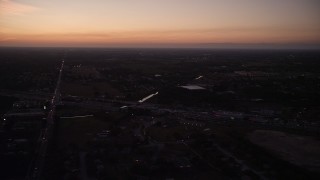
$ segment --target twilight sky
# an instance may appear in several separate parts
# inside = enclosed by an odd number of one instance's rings
[[[217,44],[275,44],[298,45],[320,45],[320,0],[314,0],[46,0],[0,0],[0,46],[45,46],[118,47],[160,46],[165,47],[178,46],[191,46]]]

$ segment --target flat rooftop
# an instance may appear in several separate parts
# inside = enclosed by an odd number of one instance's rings
[[[179,86],[179,87],[190,90],[204,90],[206,89],[202,87],[197,85],[187,85],[183,86]]]

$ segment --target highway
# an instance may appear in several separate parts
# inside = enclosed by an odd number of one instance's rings
[[[204,121],[216,124],[226,125],[245,126],[249,125],[252,126],[268,128],[275,129],[291,129],[300,130],[306,132],[318,133],[320,128],[320,124],[309,123],[306,122],[303,126],[298,126],[294,119],[285,125],[280,122],[273,122],[271,123],[267,121],[273,119],[277,117],[266,117],[262,115],[225,111],[210,109],[203,110],[185,109],[176,109],[173,107],[168,107],[162,106],[158,104],[146,103],[147,102],[141,103],[132,101],[114,100],[109,99],[93,98],[74,96],[62,96],[56,104],[61,104],[67,106],[109,111],[119,111],[123,107],[129,107],[134,108],[147,109],[153,111],[172,113],[180,117],[192,117],[197,120]],[[48,100],[48,94],[40,94],[39,98],[36,93],[14,92],[12,93],[4,91],[0,91],[0,95],[5,96],[14,97],[22,99],[41,100],[45,101]],[[241,120],[231,117],[239,116],[256,118],[260,120],[253,120],[249,121]]]
[[[119,111],[120,107],[129,107],[134,108],[147,109],[153,111],[158,111],[171,113],[175,114],[180,117],[192,117],[196,119],[212,123],[219,124],[242,126],[250,125],[251,126],[263,127],[279,129],[283,128],[288,129],[293,129],[311,132],[319,132],[320,125],[318,124],[305,123],[304,126],[298,126],[293,119],[286,125],[280,122],[274,122],[270,123],[267,121],[276,117],[266,117],[262,115],[253,114],[249,113],[245,113],[225,111],[210,109],[194,110],[196,109],[175,109],[174,107],[170,107],[162,106],[158,104],[146,103],[147,102],[142,103],[131,101],[116,100],[96,98],[92,98],[76,96],[62,96],[55,104],[57,105],[58,103],[63,105],[84,108],[101,110],[110,111]],[[23,99],[44,100],[44,101],[48,100],[48,94],[41,93],[39,97],[36,93],[22,92],[6,92],[8,91],[0,91],[0,95],[5,96],[14,97]],[[238,115],[260,119],[256,121],[254,120],[248,121],[236,119],[231,119],[231,117],[239,116]]]
[[[46,119],[47,120],[46,125],[42,130],[42,131],[38,139],[38,143],[39,143],[36,149],[36,153],[37,153],[35,158],[29,169],[26,179],[29,180],[37,180],[41,179],[41,175],[44,167],[45,159],[49,142],[53,135],[53,131],[55,120],[54,115],[55,117],[56,106],[60,101],[60,87],[64,65],[64,59],[63,59],[59,70],[59,74],[55,90],[52,98],[50,102],[50,106],[49,108],[50,110]]]

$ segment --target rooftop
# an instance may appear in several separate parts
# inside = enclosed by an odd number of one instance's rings
[[[184,88],[190,90],[202,90],[206,89],[202,87],[197,85],[187,85],[185,86],[180,86],[178,87]]]

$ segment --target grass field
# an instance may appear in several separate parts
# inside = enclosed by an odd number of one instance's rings
[[[248,137],[251,142],[266,149],[274,154],[280,158],[291,163],[309,170],[315,172],[320,172],[320,141],[308,136],[300,136],[281,132],[264,130],[257,130],[251,133],[250,133]]]
[[[84,85],[80,83],[62,83],[62,93],[65,95],[79,96],[90,97],[94,97],[96,92],[100,94],[100,95],[104,95],[106,93],[110,96],[114,97],[115,96],[120,96],[121,94],[120,92],[111,85],[109,83],[101,82],[96,82],[94,83],[90,83],[86,85]]]

